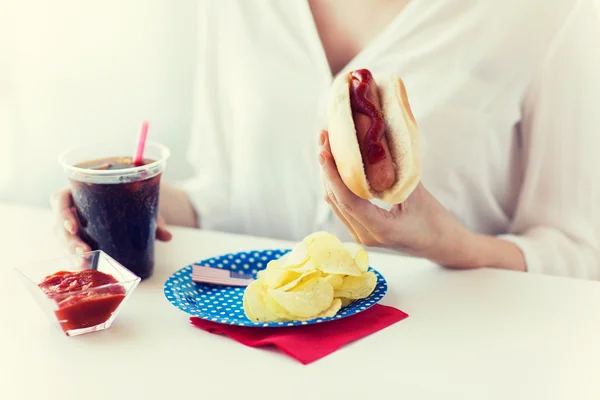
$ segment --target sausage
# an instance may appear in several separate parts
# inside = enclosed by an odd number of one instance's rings
[[[375,190],[381,192],[391,188],[396,181],[396,173],[385,133],[385,126],[376,83],[368,70],[363,69],[351,72],[350,91],[351,105],[353,118],[366,175],[370,185]]]

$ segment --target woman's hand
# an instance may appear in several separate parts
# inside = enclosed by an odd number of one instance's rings
[[[320,133],[320,149],[319,160],[321,165],[327,201],[340,220],[344,223],[356,241],[368,246],[374,246],[395,249],[411,255],[426,258],[444,266],[456,268],[473,268],[483,266],[497,266],[503,268],[524,270],[524,261],[520,252],[515,245],[498,239],[472,233],[458,222],[420,183],[404,203],[395,205],[388,211],[381,208],[353,194],[343,182],[338,172],[331,152],[327,130]]]
[[[70,189],[64,189],[52,195],[50,200],[51,206],[55,216],[55,221],[54,232],[60,244],[68,253],[79,254],[93,250],[78,236],[79,226],[76,216],[72,195]],[[157,240],[166,241],[171,240],[172,235],[165,227],[164,219],[160,216],[158,218],[158,225],[156,235]]]

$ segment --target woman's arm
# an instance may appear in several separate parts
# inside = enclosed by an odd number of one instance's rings
[[[496,237],[469,233],[450,235],[444,254],[436,255],[445,266],[462,268],[480,266],[594,279],[600,279],[600,221],[598,209],[600,205],[600,59],[600,22],[590,2],[580,1],[556,37],[539,73],[529,91],[523,107],[523,119],[520,127],[523,161],[525,172],[519,201],[509,234]],[[454,254],[448,260],[446,253]]]
[[[168,225],[172,225],[196,228],[199,228],[199,218],[194,207],[187,194],[182,190],[174,186],[167,183],[162,183],[159,204],[159,213],[160,215]]]
[[[229,214],[231,149],[228,145],[228,121],[221,121],[219,111],[226,99],[221,95],[223,82],[227,82],[228,78],[222,76],[223,72],[216,61],[221,56],[218,50],[219,43],[218,30],[214,27],[222,22],[216,12],[218,6],[209,1],[201,1],[198,5],[198,23],[197,50],[193,120],[187,154],[187,159],[194,171],[193,177],[177,184],[163,186],[164,191],[161,195],[161,210],[167,223],[206,229],[221,229]]]
[[[591,1],[579,1],[563,28],[557,36],[541,70],[531,88],[524,104],[524,116],[521,126],[525,173],[518,205],[509,234],[500,238],[516,244],[523,252],[528,271],[596,279],[600,278],[600,217],[600,103],[600,19]],[[503,260],[492,260],[499,264]]]
[[[531,87],[524,105],[524,116],[521,127],[524,174],[518,205],[509,234],[495,237],[468,232],[420,183],[404,203],[386,211],[354,195],[342,182],[331,154],[327,132],[322,132],[320,157],[326,190],[326,199],[356,240],[366,245],[392,248],[415,256],[427,258],[443,266],[459,268],[490,267],[593,279],[600,279],[600,219],[598,210],[600,206],[600,54],[600,26],[593,5],[588,1],[579,1],[563,27],[558,33],[540,71]]]
[[[482,266],[592,279],[600,279],[600,214],[597,210],[600,206],[600,53],[600,24],[598,12],[590,1],[578,1],[562,29],[558,32],[540,71],[530,89],[523,105],[523,119],[520,127],[523,162],[525,170],[517,210],[511,225],[510,234],[497,237],[472,234],[457,247],[462,255],[457,266]]]

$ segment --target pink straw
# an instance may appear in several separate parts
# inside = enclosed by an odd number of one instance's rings
[[[144,121],[140,132],[137,147],[137,149],[134,161],[134,165],[138,166],[143,164],[143,155],[145,147],[147,136],[148,131],[149,123],[148,121]]]

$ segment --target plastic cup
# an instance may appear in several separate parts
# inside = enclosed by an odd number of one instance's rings
[[[106,253],[142,279],[150,278],[154,269],[154,252],[160,189],[160,180],[170,154],[168,147],[152,142],[147,142],[144,155],[145,165],[120,169],[91,169],[80,166],[84,163],[97,160],[131,157],[135,143],[96,143],[67,150],[59,158],[59,162],[62,166],[70,182],[75,209],[80,228],[78,234],[94,251],[100,250]]]

